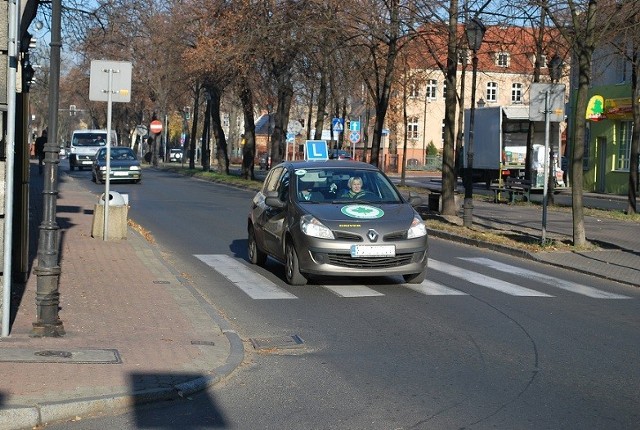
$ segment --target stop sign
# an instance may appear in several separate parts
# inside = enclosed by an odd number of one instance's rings
[[[162,130],[162,125],[161,121],[157,120],[155,120],[150,123],[150,127],[149,128],[152,133],[160,133]]]

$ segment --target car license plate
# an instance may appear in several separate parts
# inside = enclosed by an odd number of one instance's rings
[[[395,256],[395,245],[351,245],[351,257],[384,257]]]
[[[117,172],[112,172],[114,176],[127,176],[128,174],[128,172],[124,172],[116,171]]]
[[[92,161],[90,160],[85,160],[87,161],[82,161],[82,164],[92,164]]]

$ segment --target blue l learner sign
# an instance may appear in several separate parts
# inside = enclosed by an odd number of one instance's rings
[[[305,159],[311,161],[324,161],[328,160],[328,149],[327,142],[323,140],[307,140],[305,143]]]

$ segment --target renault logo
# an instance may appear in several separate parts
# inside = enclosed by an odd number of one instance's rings
[[[367,234],[367,236],[371,242],[376,242],[379,236],[379,235],[375,230],[371,229],[370,229]]]

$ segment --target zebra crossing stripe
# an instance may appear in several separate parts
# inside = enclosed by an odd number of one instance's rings
[[[249,296],[254,299],[296,299],[296,296],[282,289],[275,284],[264,277],[254,272],[244,264],[233,258],[227,255],[219,254],[221,255],[193,255],[228,279]]]
[[[450,288],[438,283],[429,280],[425,280],[420,284],[405,284],[405,286],[419,293],[426,295],[440,296],[463,295],[467,295],[467,293],[454,289]]]
[[[474,284],[515,296],[530,297],[553,297],[553,296],[523,287],[504,281],[484,275],[439,261],[430,259],[429,262],[429,268],[449,275],[463,279]]]
[[[587,296],[588,297],[602,299],[630,299],[630,297],[618,294],[606,292],[601,290],[573,282],[564,280],[544,274],[515,266],[502,263],[490,259],[478,257],[479,258],[461,258],[461,259],[486,266],[495,270],[520,276],[571,292]]]
[[[327,289],[337,295],[341,297],[347,298],[360,297],[369,297],[384,296],[384,294],[363,285],[323,285],[322,287]]]

